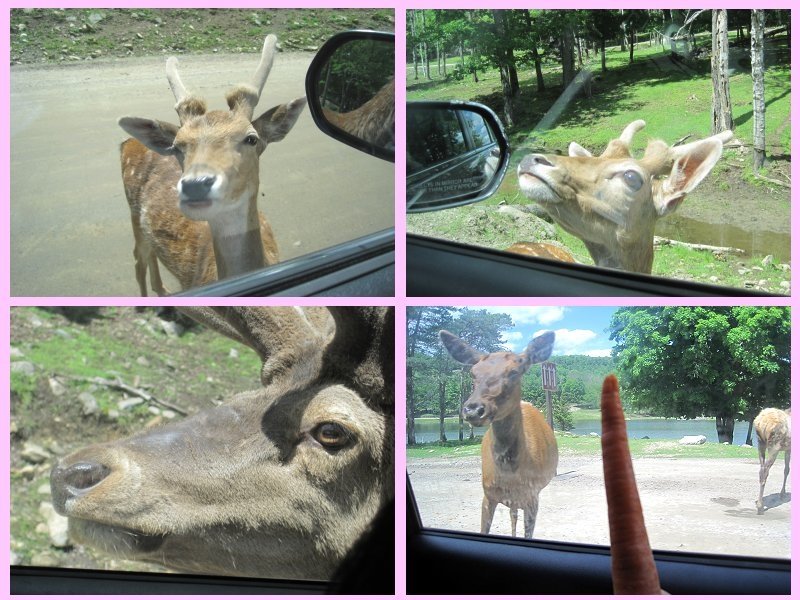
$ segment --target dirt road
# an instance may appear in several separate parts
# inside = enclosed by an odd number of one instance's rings
[[[652,547],[659,549],[779,557],[789,557],[791,545],[790,524],[790,492],[782,502],[779,495],[783,474],[783,462],[780,458],[771,470],[765,494],[766,514],[757,516],[754,503],[758,493],[758,458],[751,459],[675,459],[650,457],[635,460],[634,465]],[[608,545],[608,534],[605,492],[603,484],[602,464],[599,458],[562,456],[559,461],[558,476],[542,491],[535,533],[537,538]],[[480,528],[480,509],[482,498],[479,456],[458,458],[408,459],[407,467],[424,526],[477,532]],[[493,534],[510,535],[509,509],[501,505],[497,509],[491,530]],[[521,514],[518,527],[523,527]]]
[[[109,295],[138,295],[133,266],[130,214],[121,184],[118,145],[128,136],[115,124],[120,115],[138,116],[177,122],[173,99],[165,75],[165,58],[121,59],[52,67],[11,67],[11,292],[13,296]],[[394,218],[394,165],[352,149],[318,131],[307,109],[285,140],[268,147],[261,159],[260,207],[271,222],[284,260],[392,226]],[[257,55],[193,56],[181,58],[181,77],[190,90],[205,97],[211,109],[225,108],[224,92],[234,85],[249,81],[258,59]],[[256,115],[278,104],[304,95],[304,79],[312,55],[280,53],[276,60]],[[169,277],[169,289],[180,289]]]

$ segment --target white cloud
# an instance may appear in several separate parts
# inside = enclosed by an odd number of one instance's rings
[[[589,351],[585,349],[585,345],[597,338],[598,334],[594,331],[583,329],[559,329],[554,331],[556,335],[553,355],[566,355],[587,354]],[[543,334],[543,331],[537,331],[535,335]]]
[[[612,352],[610,348],[608,349],[599,349],[586,351],[581,353],[587,356],[594,357],[610,357]]]
[[[565,307],[555,307],[539,306],[529,307],[506,306],[502,307],[487,307],[488,311],[494,313],[504,313],[510,315],[516,327],[528,325],[548,325],[563,319],[566,310]]]
[[[504,333],[501,341],[509,350],[517,352],[521,351],[522,348],[524,348],[526,340],[523,340],[523,334],[520,332],[507,332]]]

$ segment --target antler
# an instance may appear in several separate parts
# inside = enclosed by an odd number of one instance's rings
[[[226,94],[226,100],[230,109],[234,111],[241,111],[246,118],[251,119],[273,65],[276,50],[277,40],[275,35],[269,34],[265,39],[262,49],[261,58],[251,83],[238,86]]]
[[[206,110],[206,104],[201,98],[191,95],[187,90],[179,76],[178,69],[178,61],[176,57],[172,56],[167,59],[166,68],[167,79],[176,101],[175,109],[178,114],[181,125],[189,118],[205,114]]]
[[[624,416],[619,395],[618,381],[614,375],[609,375],[602,384],[601,407],[602,433],[601,439],[603,468],[608,507],[613,585],[615,594],[662,594],[661,588],[645,525],[631,460]]]
[[[261,383],[266,386],[287,375],[294,379],[305,381],[314,380],[319,372],[323,350],[332,334],[330,314],[323,307],[309,307],[304,309],[296,307],[180,307],[179,310],[188,316],[226,336],[252,348],[262,359]]]
[[[639,131],[644,128],[646,124],[644,120],[637,120],[627,125],[618,139],[611,140],[605,150],[600,156],[604,158],[613,158],[627,157],[631,156],[630,151],[630,147],[634,135]]]

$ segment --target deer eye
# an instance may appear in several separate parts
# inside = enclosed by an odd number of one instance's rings
[[[337,423],[329,422],[325,422],[316,427],[312,432],[312,436],[323,446],[330,449],[337,449],[342,447],[349,443],[351,439],[351,435],[349,431]]]
[[[250,134],[244,139],[244,143],[251,146],[256,146],[258,143],[259,139],[256,135],[252,134]]]
[[[632,170],[628,170],[623,173],[623,178],[625,182],[632,190],[637,191],[642,187],[643,183],[642,177],[636,171]]]

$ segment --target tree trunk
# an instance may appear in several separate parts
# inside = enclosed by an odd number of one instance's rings
[[[752,10],[751,65],[753,84],[753,166],[754,172],[758,172],[764,165],[766,152],[765,116],[764,77],[764,56],[763,45],[764,23],[764,10]]]
[[[564,27],[562,38],[562,85],[563,89],[567,89],[575,76],[574,43],[574,36],[571,26]]]
[[[636,32],[635,28],[631,25],[629,29],[629,63],[633,63],[634,59],[634,53]]]
[[[545,90],[545,86],[541,66],[541,58],[538,52],[537,45],[537,36],[534,36],[533,31],[533,23],[530,15],[530,11],[526,10],[524,12],[525,22],[529,39],[531,44],[531,49],[535,70],[537,82],[537,91],[541,92]]]
[[[439,417],[440,431],[439,442],[446,442],[447,440],[445,429],[445,411],[446,389],[446,382],[443,380],[439,382]]]
[[[407,384],[406,396],[407,434],[407,443],[410,447],[416,444],[415,433],[415,424],[414,420],[415,408],[413,378],[413,367],[407,364],[406,370]]]
[[[712,104],[712,135],[727,130],[733,130],[732,110],[728,71],[728,60],[729,46],[728,42],[727,13],[726,9],[712,9],[712,43],[711,70],[713,91]]]
[[[733,436],[735,421],[734,417],[731,415],[718,415],[716,418],[716,427],[719,443],[726,443],[733,444]]]
[[[605,39],[601,38],[600,42],[601,62],[601,70],[603,73],[607,72],[606,60],[606,56]]]
[[[496,58],[500,73],[503,93],[505,123],[506,127],[513,127],[514,122],[513,99],[515,94],[514,85],[512,77],[516,75],[515,68],[512,76],[513,60],[513,52],[509,49],[498,48]],[[504,11],[500,10],[492,10],[494,22],[494,33],[501,39],[505,39],[506,31],[504,19]]]
[[[749,419],[748,431],[745,443],[748,445],[753,446],[753,441],[752,436],[754,424],[754,418]]]

